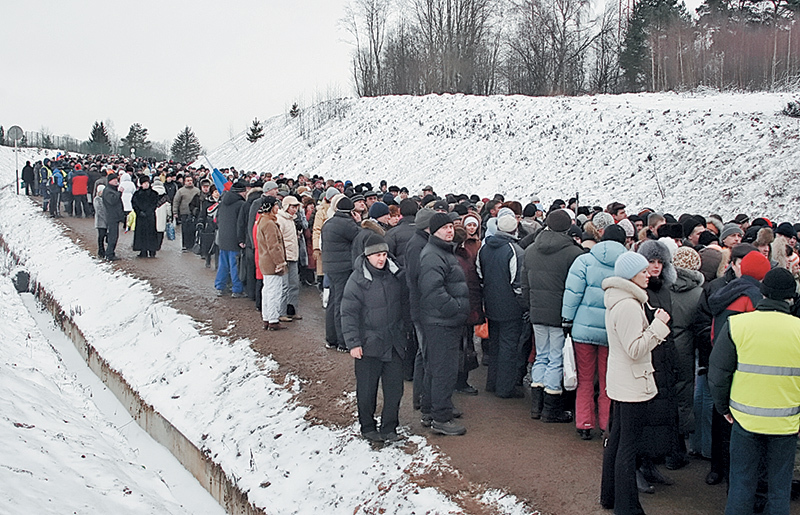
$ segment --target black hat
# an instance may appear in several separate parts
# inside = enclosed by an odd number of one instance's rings
[[[367,191],[364,193],[363,194],[365,198],[372,197],[377,197],[377,193],[373,191],[369,190],[371,191]]]
[[[681,239],[684,237],[684,233],[682,224],[676,223],[668,223],[663,225],[658,228],[657,233],[658,237],[666,237],[676,239]]]
[[[240,179],[233,183],[233,184],[230,190],[232,192],[237,193],[245,192],[248,185],[244,180]]]
[[[449,214],[445,213],[437,212],[430,219],[429,224],[429,230],[432,235],[434,233],[443,226],[454,223]]]
[[[415,216],[418,210],[418,206],[416,202],[410,199],[405,199],[400,202],[400,212],[403,217],[409,216]]]
[[[626,241],[626,234],[623,228],[615,224],[613,224],[605,228],[601,241],[615,241],[624,245]]]
[[[422,198],[420,203],[423,207],[427,206],[430,202],[434,202],[437,198],[433,195],[431,194],[427,194],[429,195],[426,195]]]
[[[791,239],[792,238],[797,238],[797,233],[792,225],[788,222],[784,222],[779,224],[775,231],[776,234],[779,234]]]
[[[270,195],[262,196],[261,202],[261,206],[259,210],[262,213],[271,211],[278,201],[276,197]]]
[[[536,207],[534,204],[530,203],[524,207],[522,215],[525,218],[531,218],[535,216],[536,211]]]
[[[339,211],[351,212],[354,208],[354,203],[350,199],[346,197],[342,197],[338,202],[336,208]]]
[[[682,223],[683,227],[683,231],[684,237],[689,237],[697,226],[703,225],[701,221],[697,218],[693,216],[688,216]]]
[[[458,215],[463,216],[467,214],[468,213],[468,209],[466,205],[461,203],[457,204],[453,207],[453,212],[457,213]]]
[[[353,203],[360,201],[365,201],[365,197],[361,194],[354,194],[356,195],[352,195],[350,198]]]
[[[551,231],[560,232],[566,232],[572,224],[572,220],[569,214],[562,209],[558,209],[551,212],[547,217],[545,221],[546,225]]]
[[[748,254],[753,251],[758,251],[758,249],[753,245],[749,243],[741,243],[734,246],[731,250],[731,254],[730,258],[732,262],[735,259],[742,259]]]
[[[378,201],[371,206],[369,210],[369,217],[377,220],[379,218],[386,215],[390,214],[389,208],[385,203]]]
[[[378,253],[383,252],[388,252],[389,248],[388,245],[383,237],[377,233],[371,231],[365,241],[364,251],[364,255],[367,256]]]
[[[794,298],[797,292],[797,285],[791,272],[783,268],[775,268],[767,272],[761,283],[761,292],[767,297],[774,300],[782,300]]]
[[[449,210],[449,205],[447,201],[445,200],[439,200],[434,203],[433,209],[436,211],[441,211],[448,212]]]
[[[110,181],[119,178],[117,174],[113,172],[107,175],[107,181]]]
[[[733,219],[734,223],[741,224],[739,225],[749,222],[749,217],[745,214],[739,214]]]
[[[698,241],[698,245],[707,246],[713,243],[719,243],[717,236],[712,232],[707,230],[700,234]]]
[[[144,183],[144,182],[151,183],[151,180],[149,176],[145,174],[143,174],[138,177],[139,184]]]

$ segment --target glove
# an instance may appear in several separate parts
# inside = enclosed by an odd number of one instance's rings
[[[563,332],[565,337],[570,336],[572,331],[573,325],[573,321],[562,318],[562,322],[561,324]]]

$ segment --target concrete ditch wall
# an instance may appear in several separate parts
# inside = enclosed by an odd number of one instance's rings
[[[164,417],[149,404],[145,402],[117,371],[112,368],[86,339],[70,314],[65,311],[44,288],[33,282],[30,286],[31,291],[48,310],[63,331],[71,340],[89,367],[114,394],[125,407],[132,417],[153,439],[168,449],[178,460],[222,506],[231,515],[267,515],[263,510],[252,505],[245,494],[203,450],[198,448]],[[8,256],[11,264],[25,267],[25,263],[12,253],[0,234],[0,247]]]

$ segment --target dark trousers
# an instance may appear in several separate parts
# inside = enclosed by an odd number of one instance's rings
[[[52,217],[56,217],[61,215],[61,190],[56,186],[50,188],[49,212]]]
[[[414,358],[413,393],[413,401],[415,409],[419,409],[422,397],[422,393],[424,389],[425,369],[424,342],[424,335],[421,323],[414,323],[414,331],[416,339],[417,347]]]
[[[711,439],[712,443],[711,464],[711,471],[717,473],[727,481],[728,481],[730,455],[729,451],[731,435],[731,426],[717,410],[713,408]]]
[[[521,318],[517,320],[489,320],[489,359],[486,388],[487,392],[494,392],[499,397],[507,397],[511,396],[517,383],[520,360],[520,338],[523,328],[524,322]]]
[[[245,274],[244,291],[251,300],[256,300],[256,274],[255,253],[255,249],[253,248],[246,247],[244,253],[243,265]]]
[[[191,214],[180,215],[182,234],[182,249],[190,249],[194,246],[196,226],[195,219]]]
[[[430,413],[435,421],[444,423],[453,419],[453,408],[452,397],[457,380],[462,331],[462,326],[453,327],[430,324],[423,324],[425,374],[421,402],[421,412]]]
[[[106,250],[107,232],[107,228],[97,228],[97,232],[98,238],[97,240],[98,244],[98,256],[102,258],[105,257]]]
[[[418,346],[416,332],[412,323],[405,329],[406,339],[406,345],[404,359],[404,379],[408,381],[413,381],[416,356]]]
[[[28,181],[24,181],[25,191],[26,195],[30,196],[35,194],[35,188],[33,183]]]
[[[356,390],[359,422],[362,434],[375,431],[377,427],[374,416],[377,405],[377,397],[379,382],[381,383],[383,395],[383,408],[381,414],[381,420],[380,433],[387,434],[396,431],[399,423],[398,413],[403,391],[402,358],[393,350],[391,362],[384,362],[377,358],[364,356],[360,359],[355,359]]]
[[[647,420],[648,402],[629,403],[612,401],[611,409],[610,434],[604,453],[601,486],[601,506],[607,509],[613,508],[616,515],[639,515],[644,513],[640,503],[636,482],[636,461],[637,451]]]
[[[329,293],[328,302],[326,310],[326,341],[331,345],[335,344],[343,348],[345,344],[341,326],[341,305],[344,289],[351,272],[345,272],[327,273],[329,284]]]
[[[73,195],[74,212],[74,216],[79,217],[88,217],[90,213],[89,212],[89,206],[88,201],[86,195]]]
[[[105,251],[105,257],[108,259],[116,257],[115,251],[119,236],[119,222],[109,222],[107,229],[107,245]]]

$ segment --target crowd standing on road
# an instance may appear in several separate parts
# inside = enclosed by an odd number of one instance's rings
[[[578,438],[591,441],[598,433],[605,441],[600,502],[618,514],[643,514],[638,493],[654,493],[653,484],[674,484],[659,468],[682,469],[691,457],[710,461],[707,484],[729,483],[727,513],[788,513],[800,416],[800,351],[798,225],[759,217],[660,213],[646,207],[631,215],[618,200],[603,208],[555,199],[547,209],[536,194],[520,201],[461,194],[437,195],[431,185],[414,195],[405,187],[351,183],[311,176],[217,170],[113,157],[62,157],[24,166],[25,194],[42,196],[42,209],[52,217],[94,215],[99,257],[114,262],[120,229],[134,230],[133,247],[142,258],[152,258],[180,224],[182,251],[196,253],[218,269],[214,286],[219,296],[249,298],[261,313],[265,331],[285,330],[301,318],[300,285],[319,288],[326,313],[324,345],[354,357],[358,418],[363,437],[374,442],[400,441],[398,413],[405,381],[413,381],[413,408],[419,410],[421,425],[445,436],[467,433],[453,396],[480,394],[469,382],[469,372],[479,366],[475,343],[479,342],[488,372],[484,390],[503,400],[530,396],[531,417],[545,423],[574,423]],[[380,421],[375,420],[379,384],[384,395]]]

